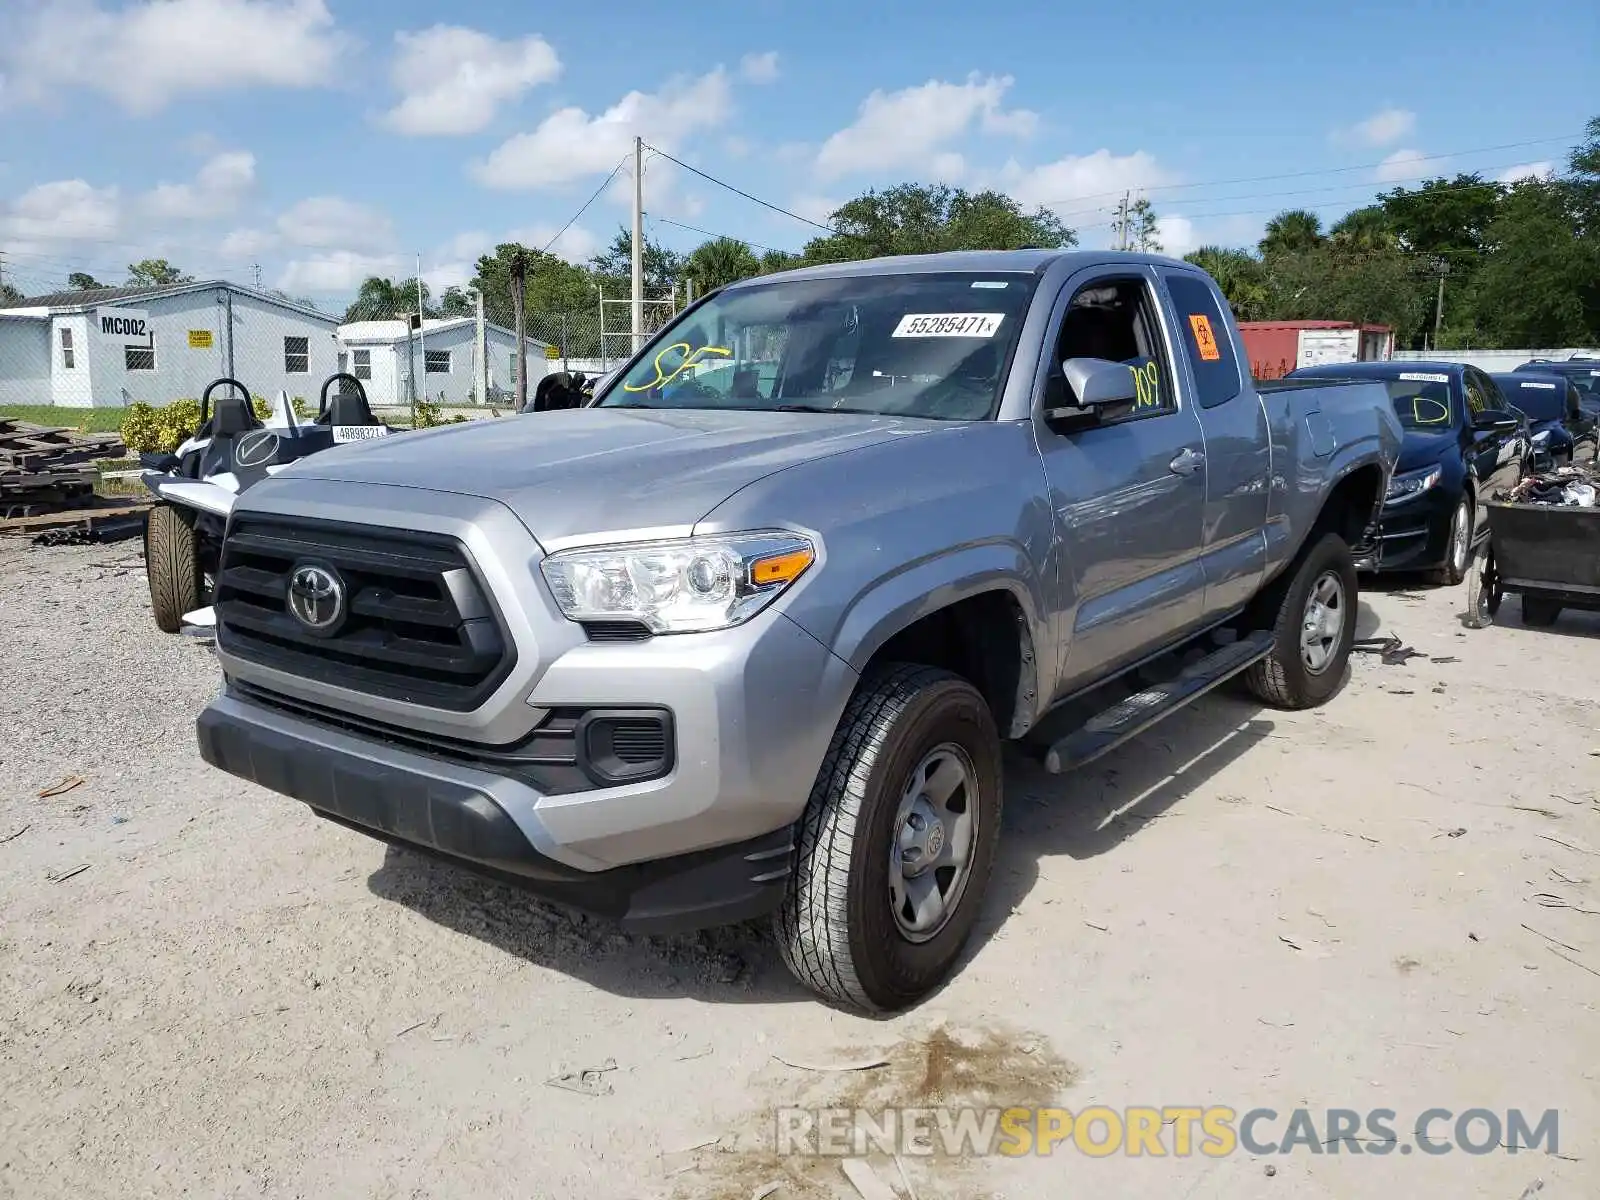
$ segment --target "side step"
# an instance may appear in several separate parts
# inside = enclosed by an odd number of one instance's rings
[[[1174,679],[1131,695],[1093,717],[1080,728],[1055,742],[1045,756],[1045,769],[1055,775],[1083,766],[1141,733],[1164,718],[1238,674],[1272,653],[1274,634],[1264,629],[1221,647],[1185,668]]]

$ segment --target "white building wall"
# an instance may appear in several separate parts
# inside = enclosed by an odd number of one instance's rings
[[[38,405],[51,403],[51,369],[49,343],[51,324],[48,320],[13,318],[0,318],[0,405]]]
[[[50,379],[50,403],[58,406],[89,407],[93,402],[93,347],[91,343],[90,318],[83,314],[65,314],[53,317],[49,323],[49,357],[52,367]],[[73,369],[65,367],[66,354],[62,345],[62,330],[70,334],[73,346]]]
[[[453,329],[429,331],[409,356],[406,341],[371,343],[350,342],[345,348],[354,375],[355,351],[370,350],[372,379],[362,381],[370,403],[376,406],[404,406],[410,403],[409,376],[413,356],[419,381],[419,394],[436,403],[459,405],[472,403],[477,384],[474,326],[470,323]],[[491,390],[513,391],[515,384],[514,366],[515,335],[491,328],[486,331]],[[529,396],[540,379],[561,364],[546,359],[544,345],[530,340],[528,346]],[[425,352],[449,352],[449,372],[425,374]]]
[[[1576,356],[1587,357],[1600,357],[1600,350],[1577,348],[1543,349],[1532,348],[1528,349],[1487,350],[1395,351],[1392,356],[1397,361],[1428,361],[1461,363],[1474,366],[1488,373],[1507,373],[1526,362],[1538,358],[1560,361]]]
[[[119,407],[124,388],[131,400],[162,406],[181,398],[199,398],[208,384],[228,374],[230,321],[227,291],[218,289],[145,301],[136,299],[120,306],[148,313],[155,346],[155,370],[128,370],[125,339],[100,335],[93,311],[80,318],[88,344],[93,384],[87,396],[72,393],[56,403]],[[337,344],[333,336],[337,322],[331,317],[321,320],[238,293],[232,293],[231,316],[233,375],[255,395],[271,398],[281,389],[314,405],[324,380],[336,370]],[[306,370],[291,372],[286,368],[285,337],[307,338]],[[210,347],[190,345],[190,332],[210,335]]]

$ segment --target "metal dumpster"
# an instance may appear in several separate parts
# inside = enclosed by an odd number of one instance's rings
[[[1495,502],[1485,503],[1489,537],[1475,555],[1468,576],[1468,624],[1477,629],[1491,624],[1505,593],[1521,595],[1524,624],[1541,627],[1553,624],[1564,608],[1600,611],[1600,507]]]

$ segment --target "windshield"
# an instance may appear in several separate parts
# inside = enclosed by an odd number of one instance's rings
[[[1447,374],[1424,372],[1402,372],[1398,376],[1383,379],[1395,411],[1401,423],[1406,429],[1430,432],[1443,432],[1451,425],[1451,391],[1450,378]]]
[[[782,281],[734,289],[715,296],[668,327],[598,403],[599,407],[623,407],[870,412],[952,420],[988,419],[996,407],[1003,374],[1037,280],[1027,273],[917,273]]]
[[[1552,382],[1518,381],[1514,383],[1502,382],[1501,387],[1510,403],[1534,421],[1559,421],[1564,418],[1566,405],[1563,388]]]

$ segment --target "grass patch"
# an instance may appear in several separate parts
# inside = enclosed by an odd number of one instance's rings
[[[0,419],[17,420],[45,426],[75,429],[85,433],[118,433],[126,413],[124,408],[83,408],[43,405],[0,405]]]

